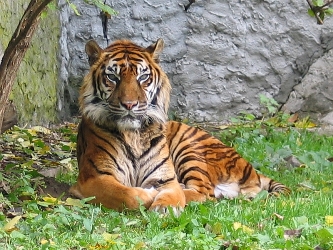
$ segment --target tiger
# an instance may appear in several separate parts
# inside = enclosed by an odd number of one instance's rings
[[[77,157],[79,173],[76,182],[70,189],[70,193],[79,198],[93,197],[92,202],[119,211],[126,209],[138,209],[141,205],[150,210],[167,213],[172,209],[176,214],[180,213],[189,202],[201,202],[225,198],[232,198],[242,195],[251,198],[263,190],[276,194],[289,194],[291,190],[284,185],[258,173],[251,164],[244,159],[233,149],[203,130],[179,122],[168,120],[171,86],[170,81],[160,65],[159,58],[164,46],[164,42],[161,38],[147,47],[142,47],[128,40],[116,40],[103,50],[94,39],[86,43],[85,50],[91,68],[84,78],[79,95],[80,112],[82,117],[78,127],[77,144]]]

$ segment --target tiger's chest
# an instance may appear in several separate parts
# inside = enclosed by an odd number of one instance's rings
[[[166,138],[163,132],[159,129],[151,129],[141,132],[142,133],[129,131],[128,133],[124,133],[120,135],[110,135],[110,143],[114,148],[114,155],[109,155],[108,160],[113,169],[113,174],[118,181],[127,186],[140,187],[145,187],[149,188],[155,185],[154,181],[158,181],[163,176],[168,177],[172,175],[174,170],[173,165],[169,164],[169,149],[166,142]]]

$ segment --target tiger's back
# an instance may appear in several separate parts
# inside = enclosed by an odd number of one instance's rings
[[[175,166],[175,169],[179,182],[185,186],[184,190],[187,202],[192,201],[203,201],[207,199],[222,198],[232,198],[241,194],[247,197],[253,197],[261,191],[266,190],[271,193],[276,194],[282,193],[287,194],[291,191],[284,185],[256,172],[252,165],[243,158],[231,147],[225,145],[219,140],[202,130],[179,122],[169,121],[167,129],[167,137],[169,145],[171,157]]]

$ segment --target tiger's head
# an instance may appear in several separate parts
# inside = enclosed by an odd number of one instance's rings
[[[85,49],[89,59],[90,69],[89,73],[85,77],[81,88],[79,101],[81,114],[90,119],[95,123],[101,126],[109,128],[115,128],[121,131],[128,130],[137,130],[152,122],[165,123],[167,119],[171,87],[168,79],[166,75],[158,64],[159,60],[159,55],[163,48],[164,41],[160,38],[157,42],[146,48],[141,47],[127,40],[117,40],[105,49],[101,49],[95,41],[89,41],[86,45]]]

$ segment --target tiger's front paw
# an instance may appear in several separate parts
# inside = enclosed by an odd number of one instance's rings
[[[183,209],[185,205],[185,196],[183,192],[177,192],[177,190],[170,189],[166,189],[159,192],[149,209],[153,211],[156,211],[162,214],[166,214],[170,213],[171,210],[175,216],[179,216],[183,210]]]
[[[164,214],[170,214],[170,211],[173,211],[171,212],[175,217],[179,217],[180,215],[183,211],[184,210],[183,207],[178,206],[162,205],[157,205],[153,203],[149,210],[159,212],[157,213]]]
[[[144,207],[149,208],[153,202],[158,193],[158,191],[154,188],[152,187],[148,189],[146,188],[135,187],[137,188],[133,188],[140,193],[136,196],[133,196],[137,198],[138,202],[142,204]]]

